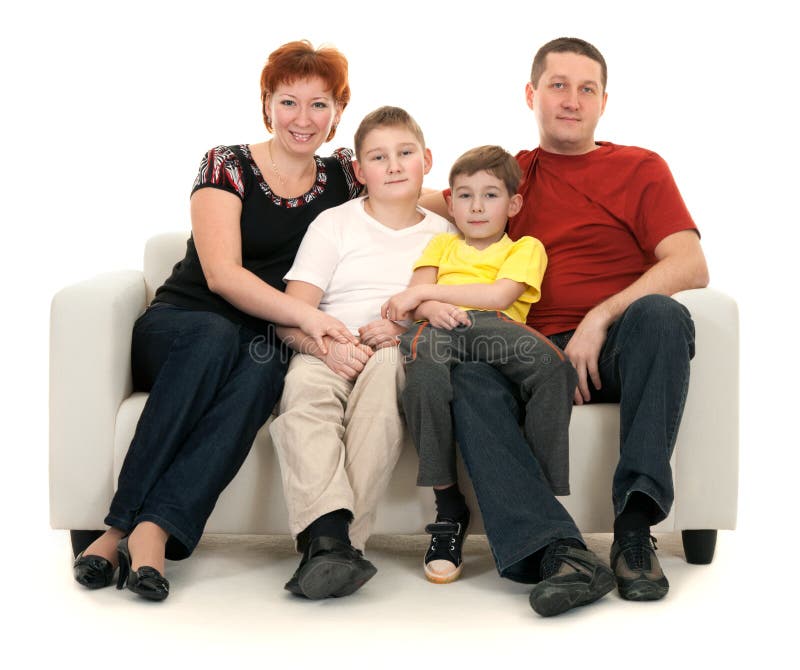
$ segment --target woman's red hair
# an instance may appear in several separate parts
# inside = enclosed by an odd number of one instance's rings
[[[291,83],[299,79],[319,77],[328,85],[337,104],[342,111],[349,102],[350,94],[348,79],[348,63],[344,55],[333,47],[323,47],[316,50],[307,39],[284,44],[270,54],[261,74],[261,90],[262,112],[266,129],[273,131],[266,109],[266,97],[281,84]],[[331,140],[336,132],[333,126],[326,140]]]

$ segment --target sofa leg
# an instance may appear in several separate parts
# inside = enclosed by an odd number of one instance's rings
[[[76,556],[92,543],[96,539],[102,535],[105,531],[97,530],[70,530],[71,541],[73,550],[73,555]]]
[[[717,530],[709,529],[701,530],[682,530],[682,538],[686,561],[691,564],[710,564],[714,557],[717,534]]]

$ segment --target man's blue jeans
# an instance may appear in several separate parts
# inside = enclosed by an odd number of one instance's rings
[[[133,331],[132,356],[135,389],[150,392],[122,468],[105,524],[129,531],[142,521],[152,521],[168,532],[167,557],[175,560],[191,555],[221,492],[234,477],[247,455],[258,430],[265,423],[281,393],[289,356],[266,338],[217,314],[155,303],[137,320]]]
[[[611,489],[615,514],[619,514],[633,491],[640,491],[654,500],[660,512],[650,521],[655,524],[667,516],[673,501],[672,471],[669,464],[683,410],[689,379],[689,363],[694,354],[694,326],[689,313],[684,306],[665,296],[651,295],[634,302],[610,329],[599,359],[602,389],[592,393],[592,402],[620,402],[620,458]],[[538,562],[532,559],[533,554],[556,539],[581,537],[569,514],[553,495],[519,427],[522,411],[515,388],[493,368],[481,363],[463,363],[452,371],[454,423],[457,441],[474,486],[488,538],[500,575],[519,581],[532,582],[538,580]],[[572,333],[565,333],[551,338],[555,344],[565,347]]]

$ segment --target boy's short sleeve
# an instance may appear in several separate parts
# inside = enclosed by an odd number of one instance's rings
[[[284,282],[293,281],[303,281],[318,287],[324,291],[327,290],[340,259],[339,245],[336,238],[333,218],[329,215],[330,210],[325,210],[315,219],[306,231],[292,266],[283,278]]]
[[[244,199],[245,191],[244,175],[241,162],[235,152],[229,147],[221,145],[209,150],[203,157],[195,180],[192,189],[192,194],[199,189],[208,187],[220,189],[237,195],[240,199]]]
[[[524,236],[517,240],[509,252],[497,275],[497,279],[505,278],[526,284],[528,288],[517,300],[528,303],[538,302],[541,297],[541,285],[547,265],[547,256],[543,245],[538,239],[528,236]]]
[[[439,267],[446,249],[453,240],[457,238],[456,234],[448,233],[440,233],[431,239],[427,246],[426,246],[418,260],[414,263],[413,270],[426,266]]]

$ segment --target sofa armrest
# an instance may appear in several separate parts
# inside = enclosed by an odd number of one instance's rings
[[[739,329],[737,304],[732,298],[719,291],[706,288],[680,292],[673,297],[687,307],[692,315],[696,330],[696,354],[691,366],[691,379],[676,449],[675,472],[675,529],[735,529],[738,491],[739,389]]]
[[[53,528],[99,529],[113,493],[113,450],[116,415],[122,400],[132,392],[130,356],[133,324],[145,307],[145,280],[141,271],[121,271],[101,275],[89,280],[64,288],[55,295],[51,304],[50,341],[50,440],[50,521]]]

